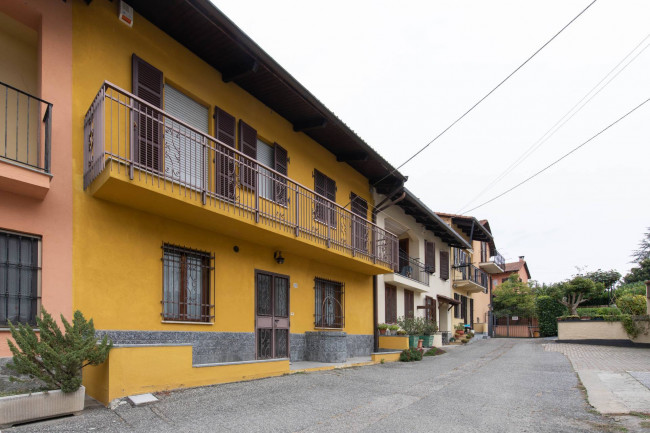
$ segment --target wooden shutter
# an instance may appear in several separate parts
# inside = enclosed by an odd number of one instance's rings
[[[216,167],[216,193],[220,196],[229,199],[234,199],[235,195],[235,183],[236,185],[235,170],[234,153],[230,148],[235,148],[235,139],[236,121],[234,116],[215,106],[214,119],[215,129],[215,136],[218,141],[215,161]]]
[[[385,323],[397,323],[397,291],[396,287],[386,284],[385,287]]]
[[[274,169],[285,176],[288,174],[288,152],[277,143],[274,143]],[[282,205],[286,205],[288,201],[287,198],[287,180],[279,176],[274,182],[274,201]]]
[[[427,271],[432,274],[435,273],[435,243],[429,242],[425,240],[425,267]]]
[[[414,317],[414,292],[405,289],[404,292],[404,303],[405,317],[410,318]]]
[[[425,307],[426,319],[432,321],[437,321],[436,301],[431,297],[427,296],[425,299]]]
[[[314,191],[332,201],[336,200],[336,182],[316,169],[314,172]],[[326,201],[319,197],[315,197],[315,218],[320,221],[326,223],[328,216],[328,208],[329,210],[329,224],[334,227],[336,227],[336,209]]]
[[[454,307],[454,318],[460,318],[460,308],[459,304],[455,304]],[[456,293],[454,293],[454,298],[456,301],[460,301],[460,295]]]
[[[368,251],[368,231],[366,222],[368,211],[368,202],[354,193],[350,193],[351,212],[357,216],[353,216],[351,225],[353,246],[355,250],[366,252]]]
[[[257,165],[255,162],[257,155],[257,131],[240,119],[239,122],[239,151],[251,159],[244,159],[240,165],[240,181],[242,185],[251,189],[255,190],[257,182]]]
[[[326,197],[333,202],[336,202],[336,184],[334,180],[326,176],[326,183],[325,181],[326,189]],[[330,216],[329,215],[330,226],[335,227],[337,226],[337,217],[336,219],[337,213],[335,207],[328,203],[328,205]]]
[[[440,251],[440,278],[444,280],[448,280],[449,278],[449,252],[445,251]]]
[[[136,137],[134,159],[141,165],[154,170],[162,171],[162,120],[160,114],[144,104],[135,102],[134,124],[136,129]],[[163,108],[163,73],[134,54],[132,54],[132,90],[134,95],[158,108]]]

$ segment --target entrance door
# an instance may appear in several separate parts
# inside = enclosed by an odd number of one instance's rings
[[[428,321],[437,321],[436,312],[436,301],[431,297],[427,296],[425,299],[425,319]]]
[[[256,271],[256,359],[289,358],[289,353],[289,281],[289,277],[262,271]]]
[[[470,323],[472,330],[473,328],[474,320],[474,299],[472,298],[471,297],[469,301],[470,303]]]

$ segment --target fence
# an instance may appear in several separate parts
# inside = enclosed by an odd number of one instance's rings
[[[539,327],[537,318],[524,318],[515,316],[493,317],[493,328],[492,326],[493,337],[533,338],[534,332],[539,331]]]
[[[0,157],[25,165],[42,172],[49,173],[50,169],[52,119],[53,105],[50,103],[0,81]]]

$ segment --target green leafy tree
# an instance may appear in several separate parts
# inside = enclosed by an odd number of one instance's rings
[[[591,298],[602,295],[605,286],[601,283],[596,283],[590,279],[582,276],[575,276],[572,280],[557,284],[562,291],[563,296],[560,303],[566,306],[570,311],[570,315],[577,315],[577,307]]]
[[[650,258],[647,258],[640,261],[638,267],[632,268],[630,272],[624,277],[624,283],[628,284],[636,282],[643,282],[650,279]]]
[[[615,285],[620,279],[621,275],[618,271],[614,270],[605,271],[598,269],[597,271],[589,272],[584,274],[583,276],[597,283],[602,283],[605,288],[609,288]]]
[[[16,372],[40,379],[52,389],[61,389],[64,393],[75,392],[81,385],[81,369],[88,365],[99,365],[105,361],[112,346],[112,342],[105,336],[100,342],[95,336],[95,331],[92,319],[88,322],[80,311],[76,311],[71,325],[61,314],[61,319],[66,333],[63,333],[50,314],[43,309],[42,313],[36,320],[40,336],[28,325],[20,324],[16,327],[10,323],[11,334],[16,343],[8,340],[9,347],[13,355],[13,359],[8,366]]]
[[[628,294],[635,295],[646,295],[646,287],[643,281],[638,281],[631,283],[626,283],[622,284],[615,289],[615,295],[618,299],[618,297]]]
[[[632,255],[635,263],[640,263],[645,260],[650,258],[650,227],[648,227],[646,232],[642,240],[640,241],[638,249],[634,251]]]
[[[512,274],[507,280],[496,288],[493,292],[494,296],[492,302],[494,314],[498,317],[509,315],[525,317],[535,317],[535,296],[531,287],[527,284],[520,281],[517,274]]]

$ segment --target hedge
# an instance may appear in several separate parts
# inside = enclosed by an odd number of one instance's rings
[[[555,299],[549,296],[541,296],[536,299],[536,308],[539,325],[539,329],[541,337],[556,336],[558,331],[557,328],[557,318],[567,313],[567,308]]]

